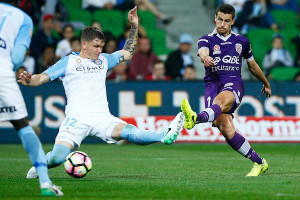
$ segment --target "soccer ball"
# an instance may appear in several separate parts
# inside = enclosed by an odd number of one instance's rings
[[[92,164],[91,160],[86,153],[79,151],[74,151],[76,152],[71,152],[66,158],[64,163],[64,167],[67,173],[71,176],[77,178],[81,178],[85,176],[91,169],[92,168]]]

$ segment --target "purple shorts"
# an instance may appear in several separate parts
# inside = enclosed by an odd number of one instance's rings
[[[234,94],[235,98],[235,102],[234,102],[230,111],[226,112],[228,114],[232,114],[240,104],[244,95],[244,86],[243,82],[239,81],[228,81],[226,82],[207,82],[205,85],[204,98],[205,96],[205,107],[207,108],[211,106],[214,99],[217,95],[223,91],[230,91]]]

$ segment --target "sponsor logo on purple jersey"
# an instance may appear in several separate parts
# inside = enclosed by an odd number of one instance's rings
[[[202,37],[198,41],[198,49],[203,48],[209,48],[209,55],[213,58],[214,66],[206,68],[206,74],[204,78],[205,81],[229,81],[233,79],[242,81],[241,78],[241,70],[243,58],[249,62],[253,59],[253,57],[251,49],[250,44],[247,38],[239,35],[233,32],[225,37],[218,34],[216,30]]]

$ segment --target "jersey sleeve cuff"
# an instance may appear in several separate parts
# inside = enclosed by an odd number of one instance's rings
[[[198,50],[198,52],[200,51],[199,50],[204,49],[208,49],[209,51],[209,48],[207,47],[200,47]],[[196,54],[198,55],[196,56],[200,57],[199,53]]]
[[[247,62],[250,62],[255,59],[254,58],[252,55],[250,58],[246,59]]]

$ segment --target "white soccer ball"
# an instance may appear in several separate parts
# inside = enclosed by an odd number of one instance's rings
[[[66,158],[64,163],[64,167],[67,173],[71,176],[77,178],[81,178],[83,177],[91,170],[92,166],[92,162],[88,155],[86,153],[79,151],[74,151],[76,152],[71,152]]]

